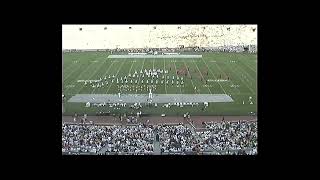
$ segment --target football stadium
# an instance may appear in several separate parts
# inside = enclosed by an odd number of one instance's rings
[[[249,25],[62,25],[62,155],[257,155],[257,25]]]

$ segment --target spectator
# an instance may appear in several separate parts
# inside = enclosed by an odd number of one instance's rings
[[[200,132],[197,133],[202,139],[215,149],[220,150],[229,150],[252,149],[257,149],[257,123],[255,122],[237,121],[239,122],[222,122],[218,122],[210,123],[207,127],[208,131]]]
[[[104,145],[107,140],[112,140],[113,136],[113,131],[120,129],[120,126],[112,126],[104,127],[106,126],[86,125],[73,125],[63,124],[62,127],[62,151],[65,152],[91,152],[95,153],[99,151]]]
[[[86,153],[93,153],[97,154],[104,147],[105,151],[109,153],[115,153],[119,154],[123,153],[144,154],[148,154],[153,153],[154,149],[153,144],[155,134],[155,140],[160,142],[160,148],[162,153],[171,153],[186,154],[192,151],[202,154],[202,152],[215,150],[217,150],[211,153],[224,154],[237,154],[250,155],[257,154],[257,122],[237,121],[239,122],[215,122],[207,123],[206,131],[198,132],[196,137],[189,128],[181,123],[178,125],[156,125],[156,126],[141,124],[124,127],[118,126],[99,126],[92,124],[74,125],[62,123],[62,150],[63,154]]]
[[[160,138],[160,146],[163,152],[168,153],[175,152],[192,151],[192,150],[198,142],[194,136],[192,134],[191,130],[185,126],[180,124],[181,125],[175,126],[168,126],[162,125],[158,126],[159,133],[160,135],[159,140]]]

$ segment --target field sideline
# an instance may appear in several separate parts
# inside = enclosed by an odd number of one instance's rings
[[[152,93],[159,94],[227,94],[235,101],[231,103],[210,103],[208,108],[205,108],[201,105],[194,107],[173,107],[169,108],[157,107],[149,107],[143,108],[143,112],[156,115],[164,113],[174,115],[179,115],[188,112],[198,115],[249,115],[250,112],[257,112],[257,55],[244,53],[202,53],[203,58],[197,59],[113,59],[108,59],[108,52],[77,52],[73,53],[63,53],[63,94],[67,95],[64,103],[65,115],[71,115],[76,112],[81,114],[85,112],[92,115],[99,111],[105,111],[135,113],[137,110],[128,109],[118,110],[107,107],[99,107],[85,108],[83,103],[73,103],[65,102],[75,94],[115,94],[119,92],[118,87],[121,84],[114,82],[99,88],[93,88],[77,80],[96,80],[111,75],[118,77],[123,77],[145,69],[157,69],[168,70],[168,74],[164,75],[164,83],[169,75],[170,80],[169,84],[160,84],[161,78],[159,78],[159,82],[154,89]],[[131,88],[122,89],[122,93],[135,94],[148,94],[146,87],[141,89],[136,87],[140,87],[142,78],[137,78],[139,84],[128,84]],[[179,78],[183,77],[184,84],[180,85],[181,79],[178,86],[176,83],[177,71],[182,72],[179,76]],[[172,76],[176,77],[173,85],[171,84]],[[250,95],[252,98],[252,104],[248,103]],[[205,80],[208,80],[206,85]]]

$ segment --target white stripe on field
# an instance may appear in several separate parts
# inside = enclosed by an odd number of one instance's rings
[[[175,76],[179,76],[177,74],[177,70],[174,59],[173,60],[175,68],[175,74],[174,72]],[[180,93],[182,93],[181,89],[181,85],[179,83]]]
[[[114,62],[112,61],[110,66],[109,66],[107,70],[102,77],[102,78],[108,73]],[[92,88],[94,89],[91,91],[91,95],[95,90],[97,88]]]
[[[92,72],[94,73],[88,78],[91,79],[96,73],[97,71],[98,73],[98,69],[99,70],[104,66],[102,65],[103,64],[107,61],[103,61],[103,62],[101,65],[100,68],[96,68],[96,71]],[[79,94],[81,91],[85,86],[84,83],[80,89],[76,94]]]
[[[117,77],[118,74],[125,61],[123,61],[123,62],[119,68],[115,77]],[[112,82],[106,92],[107,95],[108,93],[108,92],[111,87],[113,83]]]
[[[193,62],[196,66],[199,72],[200,72],[200,76],[201,74],[203,81],[204,79],[204,77],[203,77],[201,72],[198,67],[196,63],[193,61]],[[207,87],[210,93],[212,94],[211,89],[210,91],[209,87]],[[226,93],[225,92],[225,94],[226,94]]]

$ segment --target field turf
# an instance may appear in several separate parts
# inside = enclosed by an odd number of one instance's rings
[[[99,111],[115,113],[134,113],[138,111],[153,115],[158,115],[164,113],[168,115],[180,115],[186,112],[189,112],[194,115],[248,115],[252,112],[257,113],[257,54],[237,53],[202,53],[203,59],[118,59],[108,59],[108,52],[65,52],[63,55],[63,88],[62,93],[66,95],[66,99],[64,101],[65,115],[71,115],[75,113],[81,114],[85,113],[92,115]],[[117,77],[123,76],[146,69],[154,69],[152,68],[166,70],[170,71],[165,76],[164,82],[170,77],[169,84],[160,84],[161,78],[156,86],[155,94],[192,94],[196,93],[205,94],[227,94],[233,98],[234,102],[220,103],[210,103],[206,109],[202,104],[195,107],[176,107],[166,108],[159,105],[156,107],[145,107],[139,110],[134,110],[129,108],[119,109],[121,110],[108,107],[94,107],[86,108],[84,103],[71,103],[66,101],[75,94],[118,94],[118,83],[114,82],[99,88],[93,88],[77,80],[94,80],[114,75]],[[131,86],[131,90],[122,89],[122,93],[139,94],[146,94],[149,92],[144,88],[135,90],[136,86],[140,87],[142,78],[138,79],[139,84],[127,84]],[[177,86],[176,84],[177,70],[180,74],[179,77],[184,79],[184,84]],[[173,85],[171,85],[172,76],[176,77]],[[252,104],[250,104],[249,97],[251,97]],[[144,77],[144,86],[146,81]],[[206,85],[205,80],[208,80]]]

